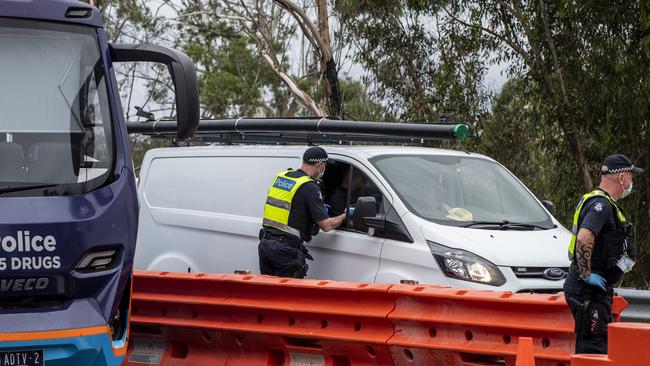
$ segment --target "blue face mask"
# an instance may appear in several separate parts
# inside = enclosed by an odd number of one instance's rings
[[[628,196],[632,193],[633,187],[633,182],[629,181],[629,185],[627,189],[624,188],[624,192],[622,193],[621,198],[624,198]],[[624,176],[623,178],[627,181],[627,178]],[[623,185],[620,186],[623,188]]]
[[[321,179],[323,176],[325,172],[325,169],[321,170],[319,170],[318,174],[314,177],[312,178],[317,179]]]

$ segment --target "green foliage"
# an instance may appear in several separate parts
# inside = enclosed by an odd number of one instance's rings
[[[379,100],[388,113],[395,115],[401,120],[432,121],[440,114],[447,111],[456,111],[462,119],[473,121],[487,109],[487,98],[481,82],[486,68],[479,62],[478,43],[451,36],[450,30],[435,27],[435,15],[430,14],[425,6],[426,2],[366,0],[357,2],[340,1],[335,4],[335,11],[347,32],[347,40],[355,46],[354,60],[364,66],[369,74],[367,81],[372,87],[374,98]]]
[[[345,118],[353,120],[376,121],[388,121],[393,119],[390,116],[384,113],[381,106],[371,99],[366,87],[361,82],[347,78],[339,81],[340,85],[344,109]]]
[[[199,39],[188,42],[184,47],[189,56],[201,65],[203,71],[200,76],[201,100],[205,110],[215,117],[224,117],[236,115],[254,115],[257,109],[265,105],[262,99],[262,93],[265,88],[278,88],[277,78],[266,64],[260,62],[252,47],[250,39],[237,35],[233,35],[221,40],[221,46],[214,49],[210,43],[206,43]]]

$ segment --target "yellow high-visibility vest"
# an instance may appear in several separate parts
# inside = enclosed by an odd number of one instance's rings
[[[626,219],[619,207],[613,199],[603,191],[597,189],[587,194],[583,195],[577,207],[573,217],[572,230],[572,235],[568,250],[569,258],[571,260],[573,260],[575,255],[575,248],[577,240],[579,216],[584,205],[589,199],[596,197],[601,197],[607,199],[611,205],[615,208],[618,220],[623,224],[626,224]]]
[[[313,181],[311,177],[305,176],[297,178],[290,177],[286,175],[294,170],[287,170],[276,175],[269,189],[263,215],[263,225],[288,233],[301,239],[300,231],[298,228],[290,227],[288,222],[293,198],[300,187],[304,184]]]

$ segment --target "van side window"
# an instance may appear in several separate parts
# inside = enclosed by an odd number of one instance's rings
[[[347,207],[355,207],[359,197],[374,197],[377,203],[378,212],[383,213],[383,195],[377,186],[371,179],[358,169],[348,164],[339,162],[336,162],[328,165],[323,181],[322,188],[325,202],[331,206],[330,212],[330,216],[334,216],[343,213]],[[348,219],[345,224],[340,228],[353,230],[352,222]]]

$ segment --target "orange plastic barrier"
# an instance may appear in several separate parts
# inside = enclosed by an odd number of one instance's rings
[[[650,352],[647,347],[650,345],[650,324],[644,323],[613,323],[609,325],[608,344],[609,355],[575,355],[571,357],[571,366],[650,366]]]
[[[529,337],[520,337],[518,343],[518,348],[516,362],[515,366],[535,366],[535,360],[533,348],[533,339]]]
[[[574,347],[573,320],[563,297],[555,295],[519,294],[485,291],[471,291],[448,288],[444,289],[424,286],[400,286],[393,286],[389,291],[396,296],[396,309],[388,316],[396,326],[396,334],[389,341],[396,365],[402,365],[411,362],[418,364],[430,364],[450,352],[459,355],[460,360],[453,362],[447,361],[449,365],[461,365],[465,362],[505,362],[513,365],[517,350],[519,337],[532,337],[538,365],[567,365]]]
[[[395,365],[422,364],[434,364],[442,361],[444,365],[455,366],[490,363],[514,365],[519,339],[531,337],[537,366],[567,366],[575,347],[574,322],[563,296],[536,294],[515,294],[507,292],[464,290],[431,286],[413,286],[395,285],[388,291],[396,297],[396,309],[388,315],[396,327],[396,334],[388,341]],[[616,297],[613,304],[614,319],[620,319],[620,313],[628,306],[624,298]]]
[[[329,281],[285,279],[265,276],[220,275],[136,272],[133,297],[131,344],[126,364],[136,364],[153,356],[162,365],[221,365],[333,365],[392,364],[386,341],[395,330],[386,316],[394,308],[395,300],[387,293],[391,285],[347,283]]]
[[[425,365],[468,366],[495,364],[511,366],[534,358],[537,366],[568,366],[574,346],[573,321],[563,297],[552,295],[515,294],[489,291],[471,291],[432,286],[349,283],[331,281],[287,279],[264,276],[240,275],[218,275],[135,271],[133,287],[133,305],[131,317],[131,339],[125,365],[151,364],[168,366],[193,365],[302,365],[319,366],[386,365]],[[531,349],[523,348],[526,355],[518,356],[519,337],[532,337]],[[614,308],[616,312],[622,311],[627,303],[617,297]]]

